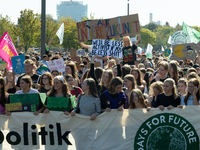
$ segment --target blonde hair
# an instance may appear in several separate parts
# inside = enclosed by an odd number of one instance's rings
[[[103,82],[103,75],[106,73],[108,73],[109,77],[108,84],[109,86],[111,79],[112,81],[114,74],[113,76],[113,71],[109,69],[104,71],[99,85],[100,85],[102,89],[104,85]]]
[[[26,59],[24,62],[24,64],[31,63],[29,64],[33,66],[34,64],[34,62],[30,59]]]
[[[124,36],[123,38],[123,47],[125,47],[125,43],[124,40],[127,38],[129,41],[129,46],[132,46],[132,44],[129,36]]]
[[[172,92],[173,94],[175,100],[178,96],[177,93],[177,91],[176,87],[175,82],[172,78],[169,78],[165,80],[164,83],[168,82],[169,84],[170,82],[171,86],[173,86]]]
[[[163,88],[163,82],[159,81],[152,83],[149,88],[149,95],[154,96],[155,96],[153,90],[154,88],[158,90],[160,92],[158,93],[163,93],[164,89]]]
[[[186,85],[187,87],[187,80],[184,78],[180,78],[178,81],[178,83],[182,83]]]
[[[112,62],[114,67],[116,65],[116,61],[114,59],[110,59],[112,60],[109,60],[107,65],[106,70],[109,69],[113,69],[109,67],[109,63]]]

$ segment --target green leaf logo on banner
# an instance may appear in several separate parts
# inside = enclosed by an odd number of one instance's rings
[[[177,115],[178,114],[166,113],[162,113],[151,117],[148,119],[141,125],[136,134],[134,142],[134,149],[137,150],[199,150],[199,138],[197,133],[195,129],[190,122],[181,116]]]

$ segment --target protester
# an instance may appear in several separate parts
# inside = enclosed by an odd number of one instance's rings
[[[175,83],[173,79],[169,78],[164,81],[164,93],[158,95],[156,101],[156,107],[157,107],[161,110],[163,111],[165,106],[166,107],[168,108],[166,109],[171,109],[178,106],[179,104],[180,106],[180,99],[179,95],[177,95],[176,87]]]
[[[144,80],[142,79],[140,70],[137,68],[133,68],[132,71],[133,72],[131,72],[135,79],[137,84],[137,88],[141,90],[143,93],[146,84]]]
[[[12,71],[10,70],[8,70],[6,76],[4,78],[6,82],[5,82],[6,84],[5,89],[6,87],[6,92],[10,94],[14,94],[16,91],[15,77]]]
[[[186,93],[187,84],[187,80],[184,78],[180,78],[178,81],[178,90],[179,94],[181,97],[182,98]]]
[[[55,78],[54,76],[54,81],[52,89],[47,93],[47,96],[52,97],[65,97],[70,98],[71,96],[68,86],[64,78],[62,77],[64,76],[56,76]],[[65,111],[64,112],[65,115],[69,115],[69,114],[71,110],[71,108],[68,112],[67,110]],[[49,111],[49,110],[47,107],[44,111],[44,113],[48,113]],[[69,107],[73,108],[71,106]],[[71,105],[71,103],[69,104]]]
[[[174,80],[177,85],[178,79],[179,81],[178,67],[177,68],[178,63],[175,61],[170,61],[169,66],[169,68],[168,72],[169,72],[168,76],[173,79],[174,79]]]
[[[53,70],[51,73],[51,74],[53,78],[59,75],[61,75],[57,70]]]
[[[141,91],[142,90],[137,89],[133,89],[131,92],[130,97],[130,108],[128,109],[143,108],[147,108],[146,103],[145,105],[145,100]]]
[[[79,87],[75,87],[74,84],[74,79],[72,75],[70,74],[69,74],[65,76],[65,80],[67,81],[67,84],[69,88],[71,95],[75,95],[76,97],[77,98],[79,94],[83,93],[82,92],[82,89]]]
[[[124,92],[125,92],[126,98],[125,109],[128,109],[130,106],[130,101],[131,91],[134,89],[136,89],[136,84],[137,86],[135,79],[133,75],[129,74],[125,76],[124,79],[124,84],[126,88]]]
[[[53,78],[51,74],[52,73],[47,72],[43,74],[42,74],[40,78],[40,82],[39,91],[38,89],[39,93],[46,93],[50,91],[52,87],[53,83]]]
[[[44,54],[43,56],[43,60],[40,62],[48,67],[47,59],[48,61],[48,55]]]
[[[135,42],[136,43],[132,45],[131,40],[130,42],[130,37],[128,36],[124,36],[123,39],[123,47],[122,51],[123,55],[123,65],[126,64],[131,65],[135,65],[136,57],[135,51],[137,48],[138,43],[140,42],[141,38],[140,33],[138,36],[138,40]]]
[[[112,109],[115,109],[122,110],[125,105],[126,99],[125,93],[123,92],[122,91],[123,82],[121,78],[119,77],[117,77],[112,79],[107,90],[103,92],[100,96],[101,103],[101,107],[103,112],[105,111],[108,112]]]
[[[192,105],[200,105],[199,101],[200,99],[199,84],[199,80],[198,80],[194,78],[192,80],[191,78],[188,82],[188,93],[187,91],[186,95],[182,96],[181,99],[181,105],[185,106],[189,105],[187,106]]]
[[[96,87],[95,82],[92,78],[87,78],[89,79],[85,79],[82,85],[82,89],[84,93],[79,95],[78,98],[78,103],[75,109],[71,112],[71,116],[75,116],[75,113],[77,113],[88,116],[91,116],[90,120],[95,120],[97,116],[101,113],[101,107],[100,100],[99,100]]]
[[[5,109],[5,105],[8,101],[9,94],[7,93],[5,88],[6,86],[5,85],[5,81],[3,77],[0,77],[0,114],[5,114],[6,113]]]
[[[163,83],[159,81],[152,83],[149,88],[149,96],[147,104],[149,108],[150,107],[155,108],[156,106],[156,100],[158,95],[162,93],[163,93],[164,89],[163,91]]]
[[[33,67],[34,63],[31,59],[28,59],[24,61],[25,74],[24,74],[20,76],[19,77],[17,81],[17,85],[15,85],[19,88],[17,90],[21,89],[20,88],[20,81],[22,77],[26,75],[30,76],[33,84],[32,83],[32,87],[37,89],[39,87],[38,82],[39,76],[38,74],[34,74],[33,72],[34,66]]]
[[[149,92],[149,87],[152,80],[154,76],[152,72],[147,72],[144,77],[144,80],[146,84],[145,86],[144,93],[148,94]]]

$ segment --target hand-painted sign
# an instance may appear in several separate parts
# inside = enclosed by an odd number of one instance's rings
[[[133,14],[135,15],[131,15],[120,17],[108,19],[95,20],[91,20],[80,22],[77,23],[77,27],[78,37],[79,42],[85,42],[89,40],[96,39],[102,39],[115,38],[119,37],[119,35],[125,36],[129,36],[133,35],[140,34],[140,25],[139,21],[138,14]]]
[[[57,59],[59,60],[47,61],[50,71],[57,70],[59,72],[64,72],[65,70],[65,65],[63,59]]]
[[[13,70],[15,73],[16,74],[26,73],[25,72],[24,64],[25,58],[25,56],[24,55],[21,55],[12,57],[11,58],[13,68]]]

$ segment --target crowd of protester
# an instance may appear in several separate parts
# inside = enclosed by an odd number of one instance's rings
[[[73,116],[77,113],[84,115],[91,116],[91,120],[93,120],[100,114],[104,112],[109,112],[113,109],[120,111],[124,109],[136,109],[143,108],[149,111],[153,108],[158,108],[163,111],[166,107],[169,110],[175,107],[183,108],[183,106],[195,105],[199,105],[200,96],[199,87],[199,61],[199,51],[196,59],[194,60],[187,59],[178,61],[170,59],[154,51],[152,53],[152,58],[147,58],[145,54],[137,54],[136,50],[137,46],[140,41],[140,34],[138,40],[133,44],[132,44],[129,37],[123,37],[123,58],[94,56],[90,56],[87,51],[84,56],[77,56],[76,61],[73,61],[69,52],[51,52],[48,54],[43,55],[42,60],[37,52],[31,52],[26,54],[24,63],[25,73],[20,75],[17,75],[12,71],[5,69],[1,72],[0,83],[0,113],[10,115],[11,113],[5,111],[5,104],[10,102],[8,100],[10,94],[46,93],[50,97],[64,97],[69,98],[75,95],[77,104],[75,108],[71,108],[70,110],[64,111],[65,114]],[[63,59],[65,63],[65,72],[59,72],[55,70],[38,75],[37,68],[44,65],[48,67],[47,61],[57,60],[55,59]],[[48,113],[50,110],[44,105],[33,114],[37,115],[39,113]],[[80,43],[82,47],[87,49],[90,53],[92,50],[92,46]],[[101,67],[95,67],[95,62],[100,62]]]

